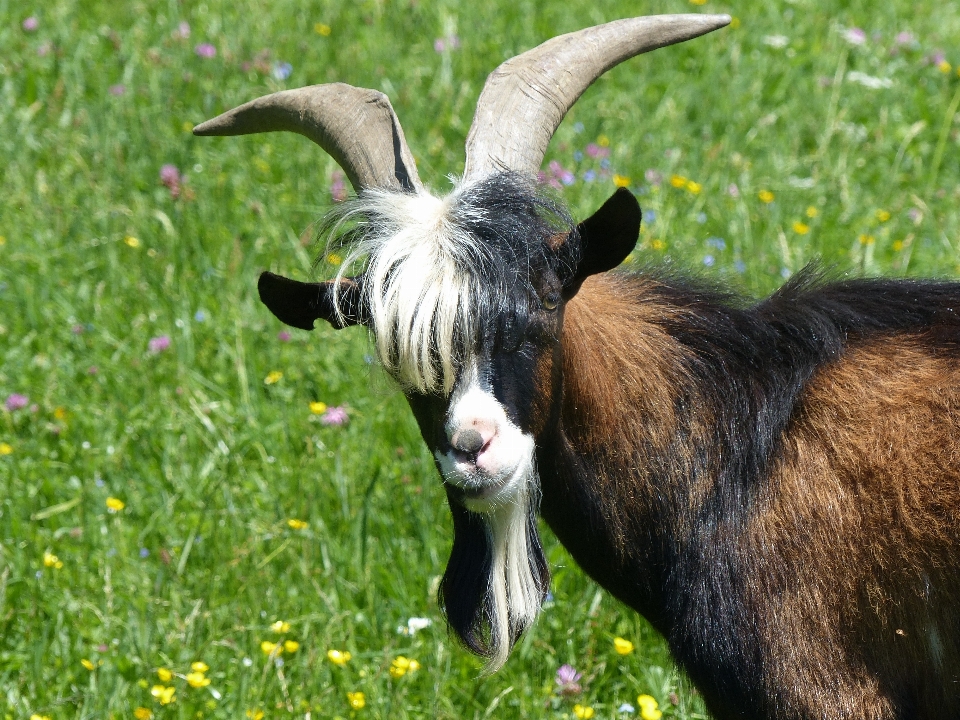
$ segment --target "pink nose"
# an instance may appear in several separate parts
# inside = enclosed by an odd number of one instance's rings
[[[496,433],[496,426],[478,419],[464,424],[456,428],[448,428],[448,438],[453,448],[458,451],[470,454],[477,453],[491,441]]]

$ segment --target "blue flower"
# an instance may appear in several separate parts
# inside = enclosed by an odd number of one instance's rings
[[[275,64],[272,73],[274,78],[278,80],[285,80],[292,74],[292,65],[287,62],[280,62]]]
[[[712,255],[708,255],[704,256],[703,260],[703,264],[708,267],[712,267],[715,263],[715,259]]]

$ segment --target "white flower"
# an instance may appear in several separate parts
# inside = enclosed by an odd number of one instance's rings
[[[868,75],[858,71],[852,71],[847,73],[846,78],[848,81],[855,82],[864,86],[873,89],[888,88],[893,86],[893,80],[889,78],[880,78]]]
[[[414,635],[419,631],[428,627],[432,624],[432,620],[428,618],[417,617],[410,618],[405,626],[398,626],[397,633],[405,635]]]
[[[622,703],[617,710],[618,713],[627,714],[631,714],[635,712],[635,707],[628,703]]]
[[[770,35],[763,37],[762,42],[767,45],[776,48],[783,48],[787,46],[789,42],[789,37],[782,35]]]

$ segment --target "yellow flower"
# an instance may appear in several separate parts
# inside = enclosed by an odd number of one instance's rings
[[[45,567],[51,567],[55,569],[61,569],[63,566],[63,562],[55,555],[49,552],[45,552],[43,556],[43,562]]]
[[[50,716],[35,714],[34,714],[30,716],[30,720],[51,720]]]
[[[151,695],[159,701],[161,705],[168,705],[176,700],[175,694],[176,688],[172,686],[168,687],[161,685],[156,685],[151,688]]]
[[[121,500],[117,498],[111,497],[106,498],[106,505],[108,509],[113,512],[117,512],[122,511],[125,507],[125,503]]]
[[[736,17],[733,17],[730,22],[730,26],[732,29],[736,29],[740,27],[741,23],[740,19]]]
[[[204,673],[200,672],[191,672],[186,675],[185,678],[187,682],[191,687],[198,688],[204,687],[210,684],[210,679],[205,677]]]
[[[894,251],[898,252],[902,250],[904,246],[904,242],[901,240],[893,241],[892,248]]]
[[[13,447],[9,444],[5,442],[0,442],[0,456],[9,455],[13,453]]]
[[[342,264],[343,260],[341,256],[335,253],[330,253],[332,254],[327,255],[327,262],[333,265],[338,265]]]
[[[391,676],[395,678],[399,678],[409,672],[413,672],[420,668],[420,664],[415,660],[409,659],[403,656],[399,656],[393,660],[389,671]]]
[[[124,239],[124,243],[132,248],[139,248],[141,244],[139,239],[133,236],[126,236]]]
[[[310,527],[308,523],[302,520],[292,518],[287,521],[288,526],[292,529],[297,530],[301,530]],[[282,630],[279,632],[285,632],[288,630]],[[287,625],[287,629],[289,629],[289,625]]]
[[[96,668],[93,662],[86,658],[80,660],[81,665],[89,671],[92,671]]]
[[[291,653],[296,652],[299,648],[299,642],[291,640],[284,641],[283,647],[285,651]]]
[[[262,720],[264,717],[264,711],[257,709],[251,709],[246,711],[246,717],[252,720]]]
[[[889,211],[882,209],[878,209],[876,212],[876,217],[881,223],[889,221],[891,217],[891,213]]]
[[[161,682],[165,683],[170,681],[172,677],[172,673],[169,669],[161,667],[157,669],[157,675]]]
[[[1,235],[0,236],[0,246],[1,246],[5,245],[6,241],[6,237]]]
[[[283,648],[276,643],[270,641],[262,641],[260,646],[263,653],[269,655],[274,654],[278,655],[282,653]]]
[[[758,193],[759,199],[764,203],[768,204],[772,202],[775,197],[773,193],[768,190],[763,190]]]
[[[350,652],[331,649],[327,651],[327,656],[330,661],[336,665],[340,666],[344,666],[352,657]]]
[[[859,243],[865,246],[874,244],[875,240],[874,236],[863,234],[861,234],[858,238]]]
[[[813,218],[817,217],[819,213],[818,209],[814,206],[809,206],[806,210],[806,214],[808,218]]]
[[[650,247],[654,250],[659,250],[657,251],[663,250],[667,247],[664,241],[659,239],[655,239],[650,242]]]
[[[691,180],[688,180],[686,184],[686,188],[692,195],[697,195],[701,192],[702,188],[701,184]]]
[[[604,133],[598,136],[596,143],[601,147],[608,147],[610,143],[609,139]]]
[[[322,402],[317,401],[315,402],[309,402],[309,408],[311,413],[317,415],[321,415],[325,412],[327,408],[326,404]]]
[[[360,691],[355,692],[348,692],[347,696],[348,701],[352,709],[358,710],[364,708],[366,703],[364,693]]]
[[[265,385],[271,385],[277,383],[283,376],[283,372],[275,370],[269,373],[264,380]]]
[[[613,174],[613,181],[616,187],[628,187],[630,184],[630,177],[617,174]]]
[[[658,708],[658,702],[652,696],[644,694],[637,697],[637,702],[640,707],[640,717],[644,720],[660,720],[662,713]]]
[[[708,0],[690,0],[690,3],[696,5],[701,6],[706,4]]]
[[[634,646],[632,642],[617,636],[613,641],[615,651],[621,655],[626,655],[630,653],[634,650]]]
[[[201,661],[197,661],[191,664],[191,668],[194,672],[205,673],[209,670],[209,666],[205,663]]]
[[[314,25],[314,31],[318,34],[325,37],[330,35],[332,30],[330,26],[319,22]]]
[[[941,60],[938,64],[938,68],[942,73],[947,74],[951,72],[952,68],[951,64],[945,60]]]
[[[57,406],[59,407],[55,408],[53,414],[55,419],[62,420],[66,418],[67,412],[65,408],[61,406]]]
[[[273,632],[280,633],[285,633],[289,631],[291,626],[288,622],[277,620],[270,627]],[[290,527],[294,527],[292,523]],[[295,522],[293,521],[289,521],[290,523]]]
[[[190,121],[184,121],[181,126],[183,133],[191,133],[194,126]]]
[[[593,708],[589,706],[585,706],[578,704],[573,707],[573,712],[575,716],[580,719],[587,719],[591,718],[595,715]]]
[[[675,175],[671,176],[670,182],[673,187],[678,188],[682,188],[686,186],[688,182],[688,179],[680,175]]]
[[[152,720],[154,714],[147,708],[143,707],[139,707],[134,710],[134,717],[138,720]]]
[[[809,225],[806,224],[800,221],[795,221],[792,226],[793,229],[797,234],[804,235],[808,233],[810,229]]]
[[[257,157],[253,161],[257,169],[264,173],[270,172],[270,165],[263,158]]]

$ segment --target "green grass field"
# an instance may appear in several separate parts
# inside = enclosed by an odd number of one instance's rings
[[[404,400],[378,370],[362,330],[290,332],[256,300],[255,279],[264,268],[304,279],[312,276],[314,227],[338,189],[335,162],[299,136],[195,139],[192,125],[268,91],[337,80],[386,91],[393,101],[425,183],[442,193],[463,166],[462,148],[482,82],[499,62],[562,32],[645,12],[730,12],[734,26],[695,41],[634,59],[600,79],[575,106],[556,135],[544,166],[576,217],[584,217],[622,183],[639,194],[646,220],[634,261],[669,264],[758,296],[817,257],[841,273],[952,276],[960,275],[960,5],[954,3],[850,0],[584,2],[372,0],[123,2],[0,0],[0,718],[511,718],[640,717],[637,695],[653,695],[665,717],[705,718],[698,695],[674,668],[661,638],[642,620],[598,589],[544,529],[554,597],[501,672],[489,678],[445,629],[434,595],[452,537],[441,485]],[[580,692],[560,693],[555,674],[563,663],[581,672]],[[334,425],[318,403],[345,410],[349,422]],[[416,634],[398,632],[412,617],[433,620]],[[632,653],[616,652],[617,636],[633,643]]]

